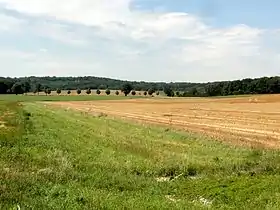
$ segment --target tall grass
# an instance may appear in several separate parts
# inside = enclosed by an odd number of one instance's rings
[[[93,117],[82,113],[53,108],[48,109],[38,104],[26,103],[23,108],[17,104],[12,109],[18,118],[14,126],[18,131],[9,145],[1,141],[0,200],[0,209],[14,208],[18,206],[27,209],[150,209],[279,209],[280,205],[278,197],[280,190],[280,172],[279,165],[280,157],[278,151],[258,150],[229,146],[202,136],[171,131],[158,127],[128,123],[123,121],[115,120],[102,116]]]

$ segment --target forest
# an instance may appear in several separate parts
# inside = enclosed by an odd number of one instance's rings
[[[128,84],[136,91],[148,91],[153,92],[160,91],[164,91],[167,96],[195,97],[220,96],[234,95],[253,94],[271,94],[280,93],[280,76],[270,77],[265,77],[252,79],[248,78],[241,80],[202,83],[180,82],[169,83],[159,82],[129,81],[89,76],[83,77],[33,77],[9,78],[0,77],[0,94],[22,94],[30,92],[34,93],[49,90],[49,91],[60,90],[83,90],[87,89],[114,90],[122,90],[123,86]]]

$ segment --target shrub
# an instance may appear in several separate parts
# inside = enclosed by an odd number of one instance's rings
[[[111,93],[112,92],[108,89],[105,91],[106,95],[110,95]]]
[[[50,90],[52,89],[47,89],[47,94],[50,95],[52,91]]]
[[[77,89],[77,94],[80,95],[81,94],[81,90],[79,89]]]
[[[147,96],[147,92],[145,90],[144,95]]]
[[[116,91],[115,94],[118,95],[119,95],[119,91]]]
[[[158,90],[156,93],[157,96],[160,94]]]
[[[91,94],[91,90],[89,89],[87,89],[86,92],[86,94],[90,95]]]
[[[102,94],[101,93],[101,92],[98,88],[96,91],[97,96],[98,95]]]
[[[177,98],[178,97],[180,96],[180,92],[178,90],[176,93]]]
[[[134,96],[136,95],[136,91],[134,90],[130,93]]]
[[[70,95],[71,93],[70,89],[69,91],[68,89],[67,94]]]

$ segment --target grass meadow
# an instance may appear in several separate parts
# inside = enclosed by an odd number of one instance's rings
[[[259,150],[226,145],[207,137],[160,127],[128,122],[121,120],[112,119],[106,116],[91,116],[86,113],[47,106],[43,104],[34,102],[37,96],[26,96],[17,96],[24,98],[25,102],[20,103],[13,97],[7,98],[1,95],[0,100],[0,209],[150,209],[280,209],[280,155],[277,150]],[[57,100],[54,95],[52,99]]]

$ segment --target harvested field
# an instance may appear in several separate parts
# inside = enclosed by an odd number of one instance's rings
[[[257,147],[280,148],[280,95],[263,95],[257,96],[230,98],[199,98],[177,99],[142,99],[115,101],[74,102],[58,102],[52,104],[62,106],[68,109],[70,108],[94,114],[99,113],[104,113],[110,116],[119,117],[143,122],[161,124],[167,125],[193,132],[201,133],[233,143]]]

